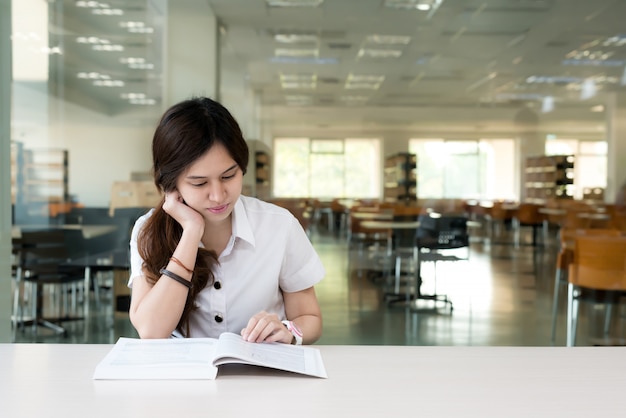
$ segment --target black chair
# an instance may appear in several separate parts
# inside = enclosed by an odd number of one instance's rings
[[[394,276],[394,284],[392,290],[385,293],[385,298],[390,305],[399,302],[411,301],[411,290],[410,283],[414,282],[417,276],[418,270],[418,250],[416,244],[416,228],[396,228],[392,229],[392,241],[394,264]],[[393,219],[394,223],[410,223],[417,221],[417,215],[395,215]],[[400,291],[403,284],[405,291],[403,296]]]
[[[115,238],[114,249],[129,249],[129,244],[133,227],[138,218],[149,212],[151,208],[147,207],[129,207],[127,208],[116,208],[112,216],[112,221],[117,227],[117,235]]]
[[[51,329],[57,333],[67,336],[67,330],[60,325],[66,321],[84,319],[84,312],[78,316],[79,308],[86,296],[84,290],[85,277],[81,268],[67,266],[69,256],[65,243],[65,232],[61,229],[54,228],[42,230],[22,230],[20,238],[14,240],[13,247],[16,255],[15,288],[13,307],[14,329],[28,325],[32,325],[34,332],[40,326]],[[43,304],[46,287],[53,303],[51,308],[45,311]],[[25,301],[28,301],[31,311],[28,320],[25,315]],[[51,317],[43,314],[55,313]],[[31,290],[30,294],[26,294],[27,288]]]
[[[437,262],[454,262],[469,259],[469,237],[467,227],[467,218],[463,216],[451,215],[441,215],[434,213],[419,216],[419,226],[416,232],[416,244],[418,255],[418,271],[415,298],[435,301],[437,305],[442,303],[452,311],[453,305],[447,295],[436,293],[436,268]],[[421,272],[421,266],[422,262],[433,262],[433,278],[434,290],[432,294],[425,294],[421,292],[422,279]]]
[[[106,207],[73,207],[65,216],[65,223],[68,224],[99,225],[105,224],[105,225],[110,223],[109,209]]]

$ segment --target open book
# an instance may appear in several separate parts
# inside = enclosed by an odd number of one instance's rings
[[[222,333],[219,338],[152,339],[120,338],[112,349],[96,367],[93,379],[216,379],[219,365],[231,363],[247,364],[277,369],[312,376],[326,378],[327,376],[319,349],[309,346],[299,346],[276,343],[256,343],[246,342],[240,335],[232,333]]]

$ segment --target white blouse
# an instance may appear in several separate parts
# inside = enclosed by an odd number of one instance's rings
[[[264,311],[277,314],[281,319],[285,319],[285,310],[281,289],[286,292],[296,292],[313,286],[325,277],[325,270],[320,259],[299,222],[288,210],[255,198],[240,196],[233,211],[232,224],[232,235],[226,248],[219,257],[219,264],[213,270],[215,278],[214,284],[203,289],[198,295],[196,302],[199,307],[190,314],[190,337],[217,337],[225,331],[238,333],[246,326],[249,319],[258,312]],[[142,275],[142,261],[137,249],[137,238],[139,231],[152,211],[138,219],[133,229],[131,239],[131,272],[128,286],[132,287],[133,278]]]

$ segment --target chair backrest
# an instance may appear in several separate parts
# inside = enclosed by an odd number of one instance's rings
[[[568,228],[564,227],[559,230],[561,248],[565,248],[574,249],[575,241],[576,236],[611,236],[616,237],[622,235],[621,231],[611,228],[607,229],[603,228]]]
[[[463,216],[446,216],[436,217],[428,215],[420,215],[419,220],[419,226],[416,231],[416,239],[418,247],[422,248],[439,249],[450,249],[466,247],[469,245],[469,238],[467,228],[467,218]]]
[[[515,213],[515,217],[523,224],[534,225],[540,224],[545,218],[538,210],[543,206],[538,204],[528,203],[520,203]]]
[[[626,290],[626,236],[598,236],[580,235],[575,237],[574,261],[570,266],[568,279],[572,284],[592,289],[609,290]]]
[[[19,267],[26,277],[37,277],[53,275],[61,272],[63,263],[69,260],[69,254],[65,244],[65,235],[63,229],[50,229],[46,230],[29,230],[22,231],[19,241],[18,258]]]
[[[134,207],[132,208],[120,208],[116,209],[114,215],[113,213],[112,221],[117,228],[113,243],[106,249],[124,249],[129,248],[130,239],[132,230],[138,218],[149,212],[151,208],[147,207]]]

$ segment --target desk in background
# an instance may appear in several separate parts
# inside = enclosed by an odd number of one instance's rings
[[[319,379],[249,366],[233,365],[220,369],[217,380],[92,381],[94,367],[111,349],[113,345],[25,344],[0,344],[0,406],[3,417],[19,418],[26,417],[75,417],[106,418],[131,416],[135,418],[182,416],[278,417],[292,415],[305,418],[329,416],[362,417],[399,416],[442,417],[555,417],[622,416],[626,410],[626,398],[622,395],[626,380],[625,347],[434,347],[398,346],[319,346],[329,378]]]
[[[86,239],[91,239],[114,232],[118,228],[114,225],[94,225],[72,224],[66,224],[64,225],[13,225],[11,232],[13,239],[19,239],[21,236],[22,230],[34,230],[57,229],[61,229],[71,231],[77,230],[82,232],[82,236]]]

